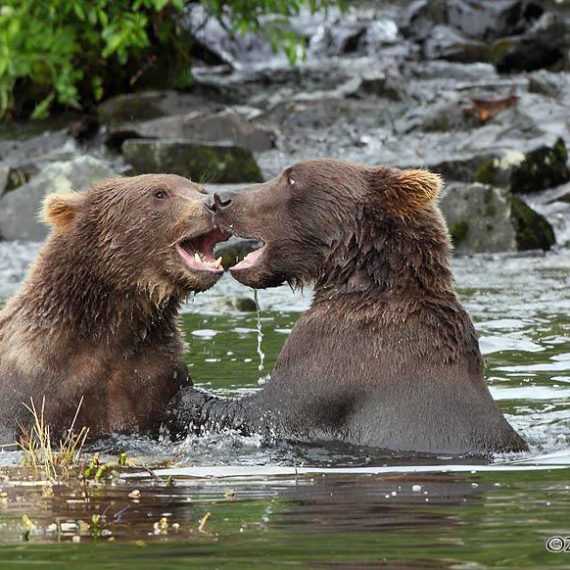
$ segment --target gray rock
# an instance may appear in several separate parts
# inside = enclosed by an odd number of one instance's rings
[[[270,128],[250,122],[238,114],[230,111],[224,111],[219,113],[207,114],[192,113],[185,115],[164,117],[132,125],[132,129],[144,137],[154,137],[167,140],[185,139],[192,142],[201,143],[229,143],[256,152],[268,150],[275,147],[276,135]]]
[[[39,174],[17,189],[4,195],[0,200],[0,234],[5,239],[39,241],[46,237],[49,229],[37,220],[43,199],[48,193],[59,192],[68,192],[74,190],[82,190],[114,174],[107,164],[90,156],[84,155],[65,162],[54,162],[43,167]]]
[[[105,101],[98,106],[99,119],[105,124],[114,126],[135,121],[143,121],[166,116],[199,111],[203,112],[208,110],[212,111],[222,109],[222,105],[202,96],[190,93],[182,93],[169,90],[165,91],[145,91],[115,96]]]
[[[475,183],[473,184],[451,184],[444,190],[439,204],[447,222],[455,250],[458,254],[483,253],[492,253],[510,251],[522,251],[534,249],[548,250],[555,243],[553,230],[544,217],[536,213],[517,197],[513,197],[506,189]]]
[[[253,156],[249,150],[235,146],[225,146],[197,144],[183,140],[175,141],[140,139],[124,141],[122,148],[124,158],[133,168],[135,174],[139,174],[155,172],[167,172],[188,177],[196,181],[206,180],[219,183],[261,182],[262,178],[260,170]]]

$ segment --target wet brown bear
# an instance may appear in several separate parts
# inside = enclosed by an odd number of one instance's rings
[[[188,381],[177,317],[180,302],[194,291],[202,291],[212,286],[222,274],[221,266],[211,257],[212,245],[223,237],[202,207],[206,197],[201,187],[182,177],[167,175],[146,175],[109,180],[82,193],[47,196],[42,217],[53,226],[53,231],[31,269],[20,291],[0,313],[0,432],[2,441],[14,441],[18,434],[18,422],[29,423],[30,415],[23,405],[33,398],[37,408],[46,396],[46,420],[55,436],[69,426],[81,398],[83,402],[77,425],[89,426],[91,436],[114,432],[157,432],[168,401]]]
[[[244,429],[259,429],[268,422],[280,435],[291,438],[334,439],[392,450],[453,454],[484,454],[528,449],[523,439],[511,428],[492,399],[483,376],[484,367],[474,327],[457,298],[449,265],[450,245],[446,225],[435,203],[441,184],[440,177],[426,171],[375,167],[321,158],[296,164],[269,182],[212,198],[209,205],[217,225],[245,238],[259,238],[266,244],[230,270],[235,278],[254,288],[272,287],[287,282],[296,285],[315,283],[313,306],[298,320],[281,352],[270,380],[254,397],[227,401],[191,391],[185,396],[185,415],[196,424],[213,423]]]

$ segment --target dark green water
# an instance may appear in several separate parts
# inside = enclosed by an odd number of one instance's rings
[[[125,450],[133,461],[153,467],[155,476],[134,467],[120,477],[89,487],[89,501],[85,501],[81,483],[75,479],[53,488],[53,495],[46,496],[42,486],[33,485],[29,472],[18,470],[20,458],[16,452],[0,453],[0,539],[0,568],[289,568],[570,568],[570,552],[550,553],[545,545],[550,536],[570,537],[570,254],[546,257],[457,260],[457,278],[463,300],[477,325],[492,393],[511,422],[531,442],[532,452],[523,456],[496,457],[489,466],[466,459],[387,456],[376,450],[333,445],[265,445],[257,438],[226,434],[192,438],[178,445],[121,437],[97,446],[110,456]],[[228,309],[227,296],[252,294],[227,279],[185,309],[184,326],[190,346],[188,360],[194,380],[207,388],[228,395],[254,390],[270,371],[288,332],[310,299],[310,291],[302,298],[284,289],[260,293],[263,367],[260,371],[258,315]],[[24,514],[34,523],[24,543]],[[99,525],[93,525],[92,515],[101,515]],[[210,512],[201,532],[199,522]],[[135,490],[140,491],[140,498],[128,497]]]

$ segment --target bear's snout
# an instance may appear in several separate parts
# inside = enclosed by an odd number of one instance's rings
[[[226,210],[232,206],[233,202],[231,194],[226,192],[221,194],[216,193],[210,198],[205,202],[205,206],[206,210],[213,214],[222,213]]]

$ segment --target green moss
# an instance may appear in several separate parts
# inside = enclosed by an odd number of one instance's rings
[[[567,166],[567,150],[563,139],[558,139],[553,147],[543,146],[532,151],[527,154],[525,160],[512,171],[510,179],[510,185],[513,192],[520,193],[525,193],[536,192],[548,188],[562,184],[570,180],[570,172]]]
[[[489,51],[489,61],[495,64],[499,63],[507,54],[511,50],[512,46],[512,41],[508,39],[499,39],[490,46]]]
[[[450,233],[452,241],[456,246],[463,242],[466,238],[469,230],[469,226],[468,222],[462,220],[457,222],[450,227]]]
[[[517,249],[521,251],[537,249],[548,250],[555,244],[555,238],[553,230],[548,221],[541,215],[535,212],[520,199],[516,197],[512,196],[508,199],[511,206],[511,215],[516,234]]]
[[[476,171],[475,176],[475,181],[484,184],[489,184],[493,185],[495,183],[496,171],[495,163],[494,159],[490,159],[482,163]]]

